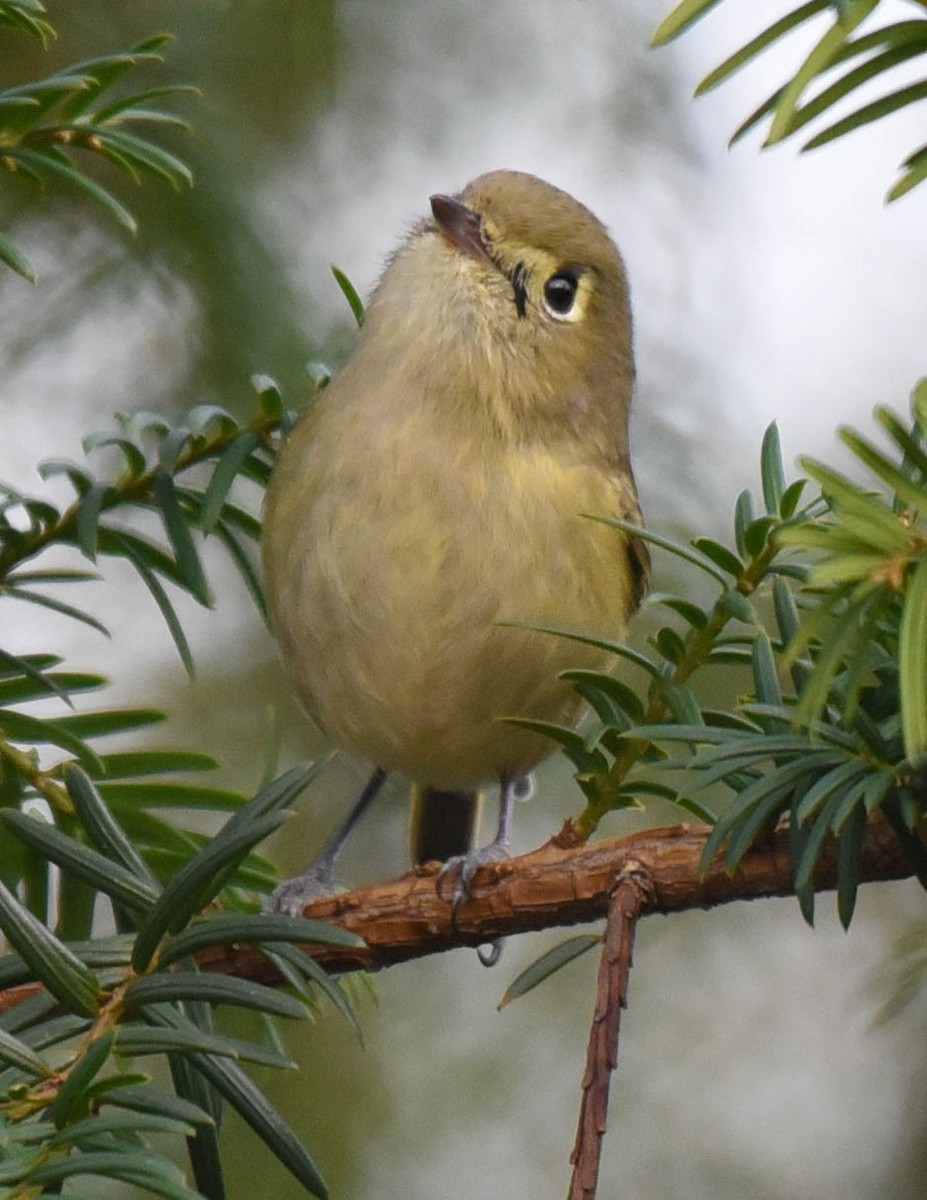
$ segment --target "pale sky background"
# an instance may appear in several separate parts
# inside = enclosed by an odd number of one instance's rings
[[[658,53],[646,49],[653,8],[601,0],[380,5],[351,0],[337,9],[343,53],[331,102],[297,154],[262,180],[265,235],[283,246],[309,322],[334,325],[345,312],[327,265],[335,261],[366,292],[403,228],[425,211],[428,197],[499,166],[530,170],[575,193],[609,225],[628,262],[635,305],[639,375],[634,450],[645,509],[655,527],[727,532],[737,491],[757,484],[759,443],[766,424],[778,420],[788,461],[807,452],[840,462],[833,431],[843,421],[869,429],[869,413],[878,402],[906,411],[908,392],[927,367],[926,185],[888,209],[882,202],[901,160],[924,140],[922,106],[802,158],[791,144],[759,154],[757,133],[729,152],[724,143],[739,121],[778,84],[797,50],[771,55],[705,100],[685,100],[700,77],[758,30],[756,4],[732,0],[679,43]],[[863,889],[858,918],[844,936],[824,896],[820,929],[806,929],[793,902],[770,902],[647,922],[641,934],[613,1101],[602,1194],[692,1200],[730,1194],[765,1200],[871,1198],[926,1111],[914,1020],[873,1034],[871,980],[906,920],[923,912],[922,892],[905,885]],[[591,956],[546,991],[497,1016],[494,1005],[509,979],[539,952],[540,939],[522,939],[495,973],[480,971],[469,953],[389,971],[378,982],[381,1007],[364,1012],[368,1049],[339,1044],[342,1072],[378,1073],[385,1113],[365,1133],[364,1196],[560,1196],[565,1190],[594,975]],[[101,289],[78,325],[38,353],[23,350],[17,332],[53,308],[86,255],[104,253],[112,233],[89,216],[78,241],[38,238],[39,289],[8,277],[0,281],[0,361],[5,381],[0,479],[35,488],[35,459],[80,456],[79,437],[118,408],[156,407],[167,374],[184,372],[198,313],[182,278],[156,291],[140,277],[123,291]],[[15,650],[66,647],[75,665],[101,665],[114,676],[113,701],[152,702],[152,679],[170,695],[185,684],[148,596],[135,581],[127,592],[99,585],[100,608],[116,633],[109,646],[45,612],[5,603],[6,642]],[[189,627],[202,672],[227,666],[231,643],[243,664],[270,651],[252,609],[235,588],[214,617],[190,610]],[[538,800],[516,830],[516,847],[525,850],[552,832],[551,809]],[[457,1084],[482,1100],[463,1116],[455,1102]],[[441,1139],[426,1156],[417,1143],[424,1120]],[[377,90],[383,63],[397,65],[389,91]],[[440,1038],[440,1057],[415,1053],[427,1037]],[[659,157],[647,152],[648,137],[669,146]],[[311,1103],[301,1129],[313,1140]],[[625,827],[613,817],[605,833],[616,837]],[[209,650],[219,621],[223,651]]]

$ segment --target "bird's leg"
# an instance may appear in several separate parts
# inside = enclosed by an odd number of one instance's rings
[[[516,800],[528,798],[532,789],[530,776],[519,776],[514,778],[503,777],[500,781],[500,798],[499,821],[496,835],[491,843],[468,854],[452,857],[444,864],[438,878],[438,886],[446,875],[457,871],[457,877],[452,898],[452,905],[455,909],[470,896],[469,884],[476,871],[486,864],[505,860],[510,854],[510,837],[513,807]]]
[[[387,771],[377,767],[372,773],[355,804],[323,852],[310,865],[304,873],[277,886],[264,903],[264,912],[279,912],[299,917],[308,903],[315,898],[332,892],[335,886],[334,873],[336,862],[345,843],[353,830],[379,793],[387,777]]]

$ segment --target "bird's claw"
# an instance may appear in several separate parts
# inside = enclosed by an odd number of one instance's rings
[[[437,886],[440,895],[442,888],[442,882],[453,873],[457,875],[451,900],[452,908],[456,908],[470,898],[470,882],[477,871],[483,867],[495,863],[504,861],[510,857],[508,846],[497,841],[486,846],[472,851],[465,855],[454,856],[446,861],[438,875]]]
[[[311,868],[303,874],[285,881],[278,885],[263,903],[262,910],[265,914],[279,913],[290,916],[301,917],[305,908],[312,901],[331,894],[336,890],[329,870]]]

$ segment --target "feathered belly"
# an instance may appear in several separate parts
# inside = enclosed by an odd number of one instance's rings
[[[467,493],[462,486],[415,487],[384,474],[365,483],[366,495],[339,509],[326,505],[324,488],[304,524],[298,553],[290,549],[271,595],[274,624],[304,704],[332,740],[366,759],[434,787],[459,788],[528,771],[554,748],[549,740],[507,723],[503,718],[519,716],[573,724],[581,708],[573,688],[556,677],[569,667],[607,667],[609,655],[566,639],[503,624],[509,622],[561,626],[617,638],[623,631],[633,589],[623,536],[579,514],[615,511],[615,498],[604,479],[579,468],[561,468],[549,461]]]

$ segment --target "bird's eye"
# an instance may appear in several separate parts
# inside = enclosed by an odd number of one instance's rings
[[[578,278],[572,271],[560,271],[548,279],[544,286],[544,299],[549,312],[556,317],[566,317],[572,309],[575,301],[578,288]]]

